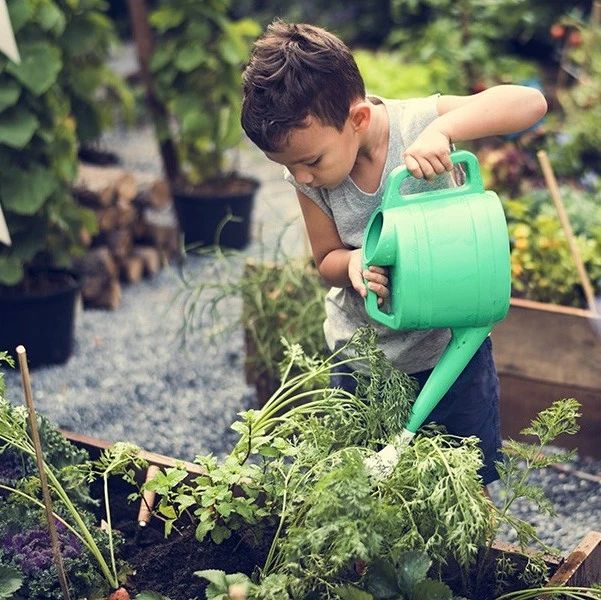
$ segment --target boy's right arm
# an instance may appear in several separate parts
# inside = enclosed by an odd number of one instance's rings
[[[388,281],[385,270],[379,267],[370,267],[369,271],[362,270],[362,254],[361,249],[350,249],[345,246],[340,238],[334,221],[327,215],[309,198],[297,189],[297,195],[302,212],[314,259],[319,272],[328,285],[338,287],[347,287],[351,286],[364,298],[367,293],[364,279],[368,280],[370,288],[378,294],[380,303],[382,298],[388,297]]]

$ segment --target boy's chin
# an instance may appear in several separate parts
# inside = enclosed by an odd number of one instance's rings
[[[339,186],[344,180],[340,180],[333,183],[328,183],[317,186],[319,188],[325,189],[327,190],[331,190]]]

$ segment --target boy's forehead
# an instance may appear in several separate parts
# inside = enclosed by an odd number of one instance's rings
[[[302,163],[313,158],[326,147],[327,147],[331,137],[340,133],[333,127],[329,126],[325,126],[316,119],[308,116],[305,122],[306,126],[292,129],[284,141],[283,146],[276,151],[266,153],[267,157],[278,162],[286,162],[286,164]]]

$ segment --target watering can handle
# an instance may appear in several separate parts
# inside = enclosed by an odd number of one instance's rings
[[[368,314],[376,315],[379,322],[391,328],[395,329],[395,316],[391,313],[384,312],[378,304],[378,295],[373,291],[368,289],[367,291],[366,302]]]
[[[383,210],[397,206],[404,205],[408,202],[418,202],[428,200],[437,200],[467,194],[484,192],[484,187],[480,172],[480,168],[478,160],[474,154],[465,150],[460,150],[451,153],[450,157],[453,164],[466,163],[466,172],[465,183],[460,186],[434,190],[435,194],[431,191],[418,192],[404,196],[400,194],[400,187],[403,181],[413,176],[406,166],[402,165],[393,169],[388,177],[381,206]]]

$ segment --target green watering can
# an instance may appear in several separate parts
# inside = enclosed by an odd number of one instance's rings
[[[381,205],[371,216],[364,235],[363,258],[365,267],[372,265],[389,267],[389,296],[387,311],[378,305],[376,292],[368,290],[365,307],[371,318],[393,329],[451,328],[451,340],[417,398],[404,432],[396,442],[397,447],[410,440],[457,378],[490,332],[494,324],[504,319],[509,309],[511,281],[508,230],[501,202],[494,192],[484,190],[477,158],[467,150],[451,153],[452,162],[466,164],[466,180],[463,186],[417,193],[405,196],[400,193],[401,183],[413,175],[404,166],[395,168],[388,177]]]

